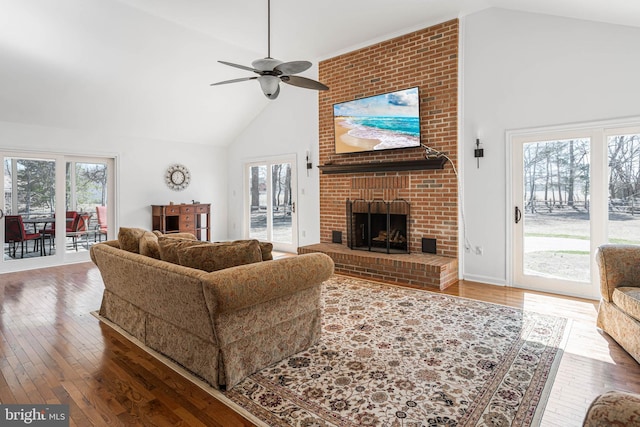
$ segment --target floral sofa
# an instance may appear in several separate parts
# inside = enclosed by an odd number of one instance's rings
[[[596,260],[599,268],[601,299],[598,312],[597,326],[607,333],[627,351],[640,364],[640,246],[616,244],[606,244],[599,247],[596,253]]]
[[[97,244],[91,247],[91,258],[100,270],[105,287],[99,314],[120,327],[147,346],[172,359],[216,388],[231,388],[245,377],[316,343],[320,337],[321,317],[320,297],[321,283],[333,273],[333,261],[325,254],[312,254],[267,261],[270,256],[270,247],[253,240],[212,244],[198,241],[189,235],[162,236],[140,229],[121,229],[118,239]]]

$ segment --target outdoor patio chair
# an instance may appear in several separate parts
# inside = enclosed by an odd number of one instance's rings
[[[99,241],[101,241],[103,236],[107,236],[107,206],[96,206],[96,212],[98,224],[96,230],[98,237]]]
[[[77,220],[73,222],[75,227],[73,231],[69,231],[66,233],[66,237],[71,237],[72,239],[74,249],[77,251],[78,249],[77,243],[79,238],[85,236],[86,241],[89,230],[89,226],[91,214],[87,213],[82,213],[77,216]]]
[[[79,218],[79,214],[75,211],[66,211],[66,233],[74,232],[77,226],[77,222]],[[40,231],[40,234],[44,237],[42,239],[49,238],[49,245],[50,253],[52,245],[55,246],[55,222],[53,222],[50,228],[45,228]],[[53,216],[55,219],[55,214]]]
[[[34,252],[37,250],[41,241],[42,237],[40,233],[28,233],[25,229],[22,217],[21,215],[7,215],[5,218],[5,243],[9,244],[9,254],[12,258],[16,258],[17,243],[20,243],[21,249],[21,258],[24,258],[24,244],[29,241],[34,240]],[[40,244],[41,255],[43,249]],[[13,249],[13,255],[10,254]]]

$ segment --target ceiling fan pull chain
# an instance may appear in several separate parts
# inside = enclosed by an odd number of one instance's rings
[[[270,51],[270,33],[271,35],[270,26],[270,0],[268,0],[268,53],[267,57],[270,58],[271,58]]]

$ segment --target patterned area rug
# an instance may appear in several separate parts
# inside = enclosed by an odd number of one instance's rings
[[[543,315],[503,306],[428,292],[380,284],[334,275],[323,287],[323,335],[319,344],[249,377],[223,395],[269,426],[394,426],[411,427],[434,426],[529,426],[538,424],[562,353],[567,319]]]

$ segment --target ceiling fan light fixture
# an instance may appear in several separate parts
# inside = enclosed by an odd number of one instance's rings
[[[262,75],[257,78],[260,84],[263,92],[268,98],[273,99],[271,95],[275,94],[278,89],[279,85],[279,78],[274,76],[268,75]]]

